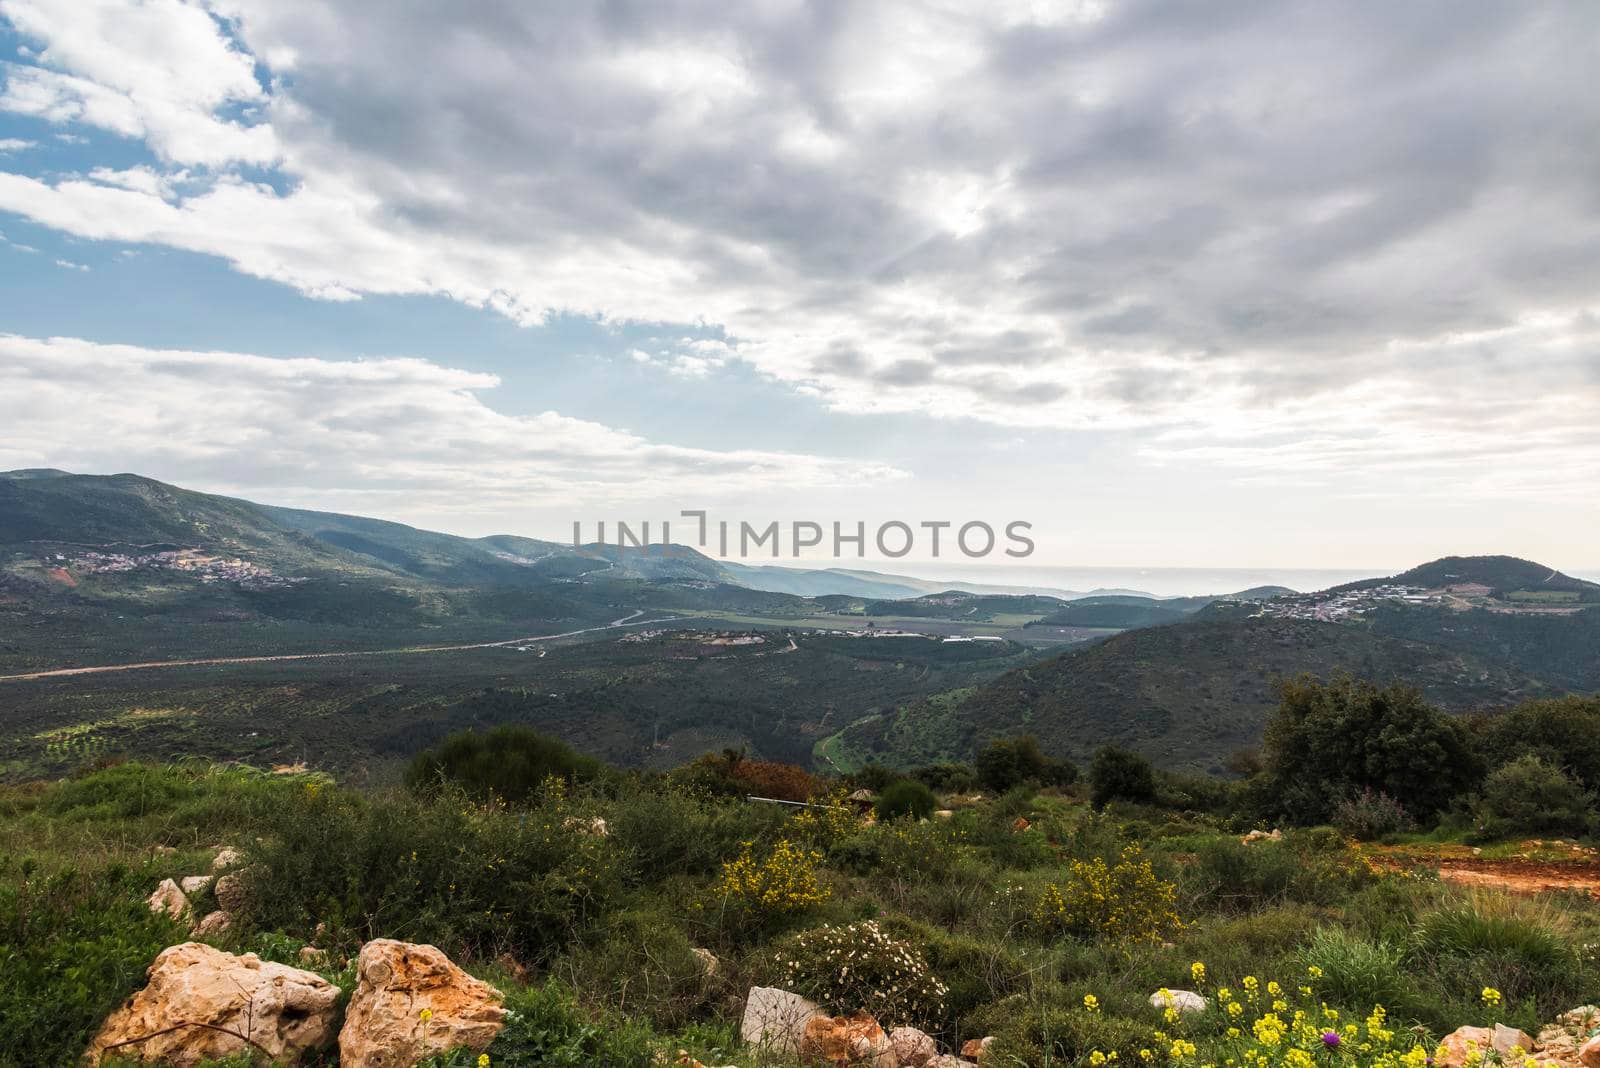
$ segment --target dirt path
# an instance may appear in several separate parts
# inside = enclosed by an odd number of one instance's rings
[[[632,615],[605,625],[552,634],[521,637],[499,641],[452,645],[418,646],[371,650],[335,651],[239,657],[180,659],[55,669],[18,674],[0,676],[0,682],[21,681],[163,668],[265,663],[387,655],[441,653],[498,648],[543,642],[615,629],[676,621],[686,617],[668,617],[652,620],[634,620],[644,612],[640,609]]]
[[[1454,844],[1431,847],[1402,846],[1376,849],[1377,860],[1394,867],[1426,867],[1436,869],[1440,881],[1467,886],[1484,887],[1528,894],[1551,891],[1581,892],[1600,898],[1600,855],[1593,849],[1562,841],[1529,840],[1518,844],[1518,854],[1508,857],[1487,857],[1474,853],[1470,847]]]
[[[1530,894],[1554,890],[1583,892],[1600,899],[1600,865],[1581,863],[1544,863],[1522,860],[1444,861],[1439,864],[1439,878],[1443,881],[1462,885],[1486,887]]]

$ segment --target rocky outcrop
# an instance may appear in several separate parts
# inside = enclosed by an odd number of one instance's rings
[[[801,1037],[799,1053],[802,1059],[820,1061],[835,1068],[858,1065],[862,1068],[898,1068],[898,1061],[889,1037],[870,1013],[858,1012],[851,1015],[831,1017],[819,1014],[806,1021]]]
[[[1175,1009],[1182,1015],[1205,1012],[1208,1006],[1207,999],[1195,992],[1181,989],[1163,989],[1152,994],[1148,1002],[1154,1007],[1163,1011],[1170,1007]]]
[[[720,960],[708,949],[696,947],[691,950],[696,959],[701,973],[704,977],[709,978],[716,976],[720,969]]]
[[[925,1068],[938,1054],[935,1041],[928,1035],[915,1027],[895,1027],[889,1034],[889,1041],[900,1068]]]
[[[212,861],[211,869],[214,874],[239,866],[244,860],[243,855],[237,850],[230,847],[222,847]]]
[[[491,986],[467,974],[434,947],[381,938],[364,944],[358,957],[357,982],[339,1038],[340,1068],[404,1068],[428,1056],[458,1047],[484,1051],[503,1027],[502,995]]]
[[[254,954],[234,955],[200,943],[189,942],[165,949],[148,969],[148,984],[107,1018],[85,1055],[96,1066],[108,1055],[143,1059],[182,1068],[252,1050],[274,1061],[293,1063],[334,1040],[339,990],[316,974],[261,960]]]
[[[780,988],[754,987],[749,991],[739,1033],[743,1042],[774,1054],[796,1056],[810,1019],[824,1015],[817,1005],[798,995]]]

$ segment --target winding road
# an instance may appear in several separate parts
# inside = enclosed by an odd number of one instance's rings
[[[676,621],[688,617],[665,617],[647,620],[639,619],[645,610],[636,610],[631,614],[604,625],[551,634],[521,637],[500,641],[450,645],[412,646],[386,649],[337,651],[255,656],[182,659],[54,669],[0,676],[0,682],[24,681],[84,675],[179,667],[266,663],[388,655],[440,653],[499,648],[542,642],[616,629]]]

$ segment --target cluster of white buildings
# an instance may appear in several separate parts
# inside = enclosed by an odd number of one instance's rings
[[[141,570],[168,570],[193,574],[203,582],[231,582],[245,589],[256,590],[287,587],[305,582],[304,578],[279,576],[261,566],[238,558],[226,559],[207,554],[198,549],[182,549],[140,554],[87,552],[69,559],[64,554],[56,553],[52,563],[84,575],[131,572]]]
[[[1255,603],[1258,607],[1257,615],[1272,618],[1291,618],[1335,622],[1359,615],[1385,604],[1431,605],[1444,603],[1441,597],[1422,588],[1398,584],[1386,584],[1381,586],[1336,592],[1283,596]]]

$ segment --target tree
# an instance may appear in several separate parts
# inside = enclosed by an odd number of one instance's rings
[[[1153,768],[1145,757],[1133,751],[1114,746],[1104,746],[1096,753],[1090,766],[1091,804],[1096,808],[1103,808],[1112,800],[1124,800],[1143,803],[1155,800],[1156,782]]]
[[[1524,755],[1538,756],[1547,763],[1564,768],[1590,790],[1600,789],[1600,696],[1570,697],[1525,702],[1501,715],[1476,719],[1474,726],[1481,739],[1481,749],[1492,767],[1508,763]]]
[[[535,792],[547,777],[554,776],[570,782],[585,781],[598,777],[603,767],[596,759],[579,754],[565,743],[521,726],[499,725],[482,734],[470,731],[454,734],[414,757],[404,776],[408,788],[427,794],[448,783],[458,786],[480,801],[495,798],[511,803],[522,802]]]
[[[1419,821],[1434,818],[1453,800],[1469,791],[1483,772],[1462,724],[1427,703],[1416,689],[1395,684],[1385,688],[1343,677],[1325,685],[1308,676],[1279,686],[1280,703],[1266,726],[1264,750],[1265,772],[1261,797],[1274,814],[1305,825],[1329,822],[1339,801],[1369,789],[1389,796]]]
[[[975,764],[978,779],[981,784],[995,793],[1003,793],[1026,782],[1044,785],[1068,785],[1077,778],[1077,770],[1071,763],[1044,755],[1033,735],[1026,735],[1015,738],[991,740],[978,754]]]
[[[878,819],[885,821],[908,816],[915,819],[925,818],[933,812],[937,804],[935,794],[925,785],[913,779],[902,779],[892,783],[884,789],[876,803],[875,810]]]

